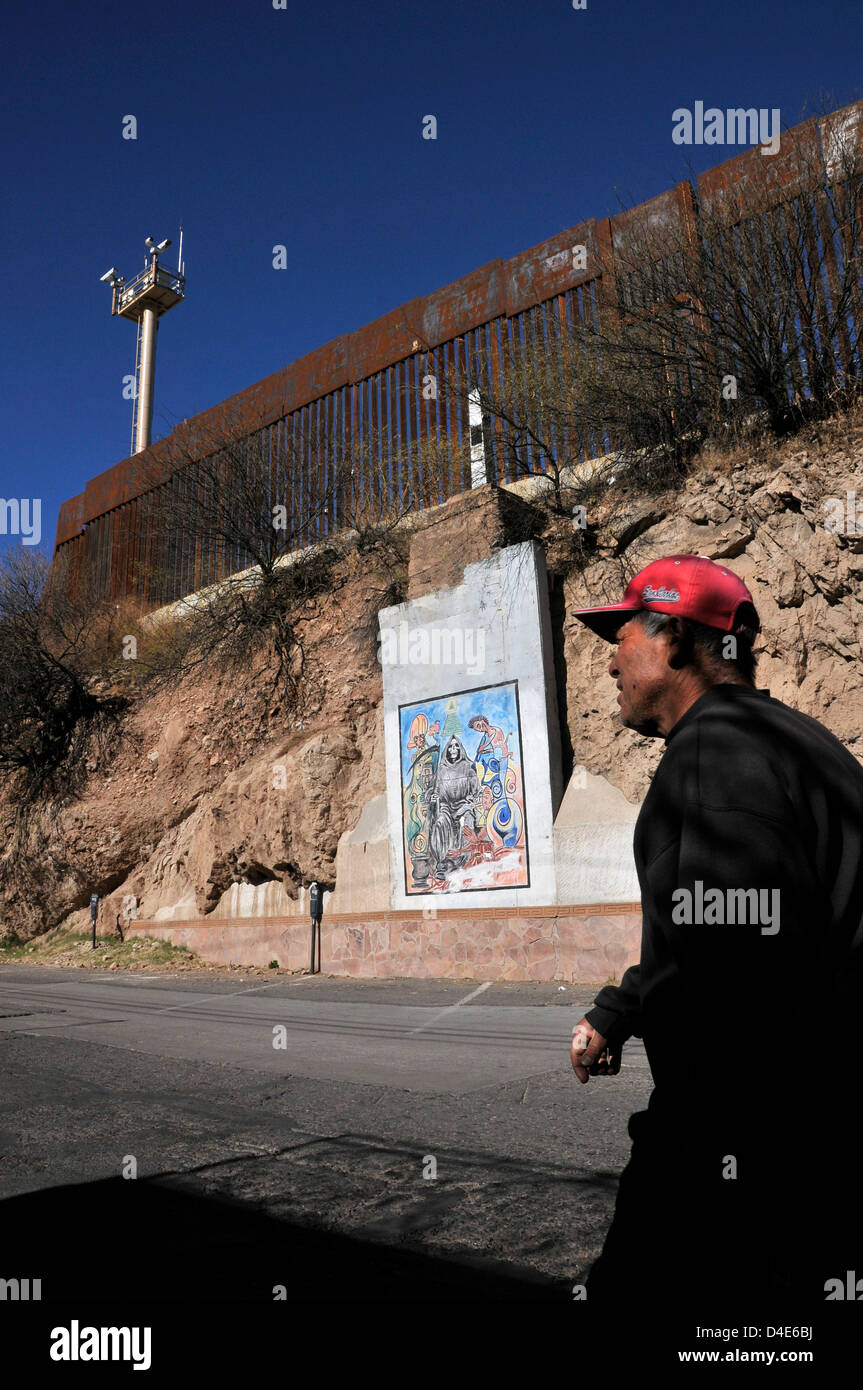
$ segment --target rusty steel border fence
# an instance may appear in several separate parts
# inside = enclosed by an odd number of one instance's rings
[[[763,156],[757,146],[705,173],[615,217],[585,221],[508,260],[496,260],[438,291],[409,302],[356,332],[343,335],[210,410],[176,427],[167,437],[91,480],[83,493],[61,504],[55,548],[66,585],[112,599],[133,596],[152,610],[246,567],[249,555],[181,524],[205,484],[202,460],[211,459],[226,440],[247,439],[270,470],[270,504],[284,503],[290,515],[285,549],[298,550],[344,530],[367,494],[409,496],[416,507],[434,506],[471,487],[469,407],[465,394],[448,391],[426,400],[421,385],[431,375],[442,383],[473,367],[484,382],[499,387],[505,363],[518,369],[530,359],[551,374],[556,368],[550,341],[560,329],[595,330],[601,301],[625,311],[651,290],[655,266],[638,275],[623,267],[621,251],[632,228],[657,223],[681,229],[698,245],[698,211],[725,197],[739,202],[739,224],[746,220],[746,184],[762,171],[756,161],[777,160],[777,206],[794,182],[793,151],[845,129],[863,147],[863,101],[828,116],[815,117],[790,131],[792,156]],[[806,194],[807,215],[822,252],[825,303],[832,292],[840,255],[823,188]],[[483,430],[486,476],[491,483],[512,483],[519,475],[494,424]],[[860,373],[859,341],[840,322],[830,346],[843,373]],[[605,453],[614,440],[594,426],[567,441],[569,456],[584,460]],[[788,392],[803,391],[821,343],[815,340],[789,372]],[[437,439],[444,466],[423,474],[422,444]],[[701,248],[701,254],[733,256],[740,225],[730,225],[726,247]],[[363,461],[357,475],[338,465],[354,454]],[[585,247],[585,267],[576,269],[571,251]],[[324,495],[330,505],[311,507],[310,499]],[[673,278],[673,264],[658,273]]]

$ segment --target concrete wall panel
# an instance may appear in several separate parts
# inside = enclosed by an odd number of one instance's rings
[[[432,911],[441,904],[493,908],[553,903],[556,899],[553,818],[559,796],[560,756],[552,650],[546,618],[547,602],[545,567],[541,549],[530,541],[495,551],[488,559],[466,566],[462,584],[433,591],[380,613],[391,867],[391,907],[400,910],[418,905]],[[404,750],[407,719],[431,720],[437,710],[438,733],[430,726],[426,742],[440,768],[448,736],[449,701],[456,701],[451,717],[463,725],[457,735],[469,759],[474,759],[482,743],[481,731],[463,726],[470,710],[494,708],[499,699],[511,711],[521,728],[502,727],[503,747],[511,750],[508,762],[501,751],[499,789],[488,793],[497,797],[513,768],[512,815],[525,817],[526,834],[509,855],[505,836],[497,846],[498,818],[484,830],[462,819],[460,850],[470,838],[466,831],[476,828],[483,842],[491,837],[500,851],[499,860],[475,862],[436,874],[433,848],[428,879],[417,866],[424,855],[408,856],[404,840],[405,789],[410,782],[409,757]],[[426,807],[438,784],[425,786],[421,797]],[[495,816],[486,800],[486,816]],[[431,883],[428,893],[417,885]]]

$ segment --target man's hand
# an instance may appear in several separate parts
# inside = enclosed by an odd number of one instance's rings
[[[621,1063],[621,1047],[611,1047],[605,1038],[583,1018],[574,1028],[571,1049],[571,1063],[577,1077],[583,1084],[587,1083],[590,1075],[618,1075]]]

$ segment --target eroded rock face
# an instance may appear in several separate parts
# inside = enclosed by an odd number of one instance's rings
[[[243,682],[213,675],[188,681],[173,694],[153,697],[129,717],[112,763],[94,767],[82,798],[63,808],[44,806],[19,833],[9,804],[0,803],[5,845],[0,856],[0,927],[27,936],[62,923],[85,928],[91,891],[103,895],[98,929],[113,932],[126,898],[135,897],[141,919],[306,914],[305,889],[312,879],[333,886],[338,839],[358,825],[364,807],[385,793],[381,676],[372,631],[381,592],[359,565],[338,592],[319,600],[307,623],[307,688],[302,708],[289,711],[272,698],[254,669]],[[575,761],[621,790],[630,803],[640,802],[664,746],[618,726],[615,683],[606,672],[612,649],[568,615],[571,608],[618,599],[629,576],[660,555],[688,551],[727,561],[751,588],[762,620],[757,685],[825,723],[863,762],[863,425],[844,422],[824,429],[825,444],[790,445],[759,458],[705,458],[679,492],[652,499],[634,494],[599,523],[598,557],[582,575],[571,571],[564,580],[565,715]],[[860,533],[824,529],[851,492],[859,499]],[[340,863],[352,863],[366,848],[345,840]]]
[[[332,884],[339,835],[351,827],[364,803],[383,789],[382,716],[373,708],[356,718],[352,728],[337,727],[289,740],[287,745],[269,745],[227,776],[214,795],[207,797],[183,823],[165,834],[142,873],[147,886],[138,913],[146,919],[185,918],[203,916],[287,915],[306,910],[300,889],[312,880]],[[255,891],[237,893],[237,884]]]
[[[246,909],[261,907],[274,915],[305,911],[304,889],[313,880],[332,886],[338,837],[356,823],[362,806],[385,789],[380,667],[370,625],[378,590],[359,572],[307,612],[304,642],[308,678],[300,706],[290,710],[274,698],[262,671],[251,668],[238,691],[237,677],[210,675],[187,680],[174,692],[150,698],[127,719],[110,766],[95,767],[81,799],[65,807],[43,806],[16,835],[10,808],[0,805],[7,832],[0,862],[0,927],[28,936],[63,922],[78,929],[89,928],[89,894],[101,894],[98,930],[111,933],[132,897],[139,919],[177,919],[227,914],[240,894]]]
[[[673,499],[665,498],[665,514],[643,530],[623,549],[601,534],[599,559],[580,575],[571,575],[564,584],[566,610],[620,599],[627,580],[649,562],[669,553],[691,552],[727,562],[752,591],[762,624],[756,682],[777,698],[823,722],[863,762],[863,456],[863,427],[834,424],[823,431],[831,442],[819,449],[792,445],[759,460],[747,459],[732,469],[718,457],[714,468],[708,459]],[[642,800],[664,745],[643,738],[618,726],[615,684],[605,671],[613,648],[569,617],[564,636],[568,725],[576,762],[606,777],[632,801]],[[826,528],[843,499],[846,534]],[[856,499],[860,531],[853,533],[852,499]]]

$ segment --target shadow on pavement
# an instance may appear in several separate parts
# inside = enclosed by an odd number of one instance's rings
[[[569,1297],[568,1286],[536,1274],[472,1257],[449,1259],[276,1220],[250,1205],[191,1193],[171,1183],[115,1178],[86,1184],[49,1188],[0,1202],[0,1229],[5,1277],[41,1279],[42,1301],[184,1301],[190,1298],[273,1303],[275,1286],[284,1286],[287,1300],[517,1300],[560,1301]]]

